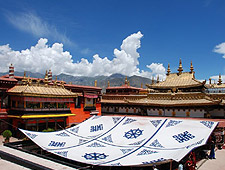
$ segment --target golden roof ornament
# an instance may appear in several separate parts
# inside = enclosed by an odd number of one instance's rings
[[[177,70],[179,73],[179,75],[182,74],[182,70],[183,71],[181,59],[180,58],[179,65],[178,70]]]
[[[194,73],[194,70],[193,65],[191,60],[190,72],[193,73]]]
[[[209,78],[209,84],[211,84],[211,80],[213,79]]]
[[[128,86],[130,86],[130,82],[128,80]]]
[[[170,64],[168,63],[167,75],[166,73],[167,77],[169,75],[171,71],[170,68]]]
[[[57,86],[57,74],[55,77],[54,86],[58,87]]]
[[[46,69],[45,77],[44,78],[44,82],[45,86],[47,86],[49,82],[48,79],[48,71]]]
[[[152,75],[152,84],[154,84],[154,77]]]
[[[94,85],[95,83],[95,87],[97,87],[97,80],[95,80]]]
[[[141,83],[141,88],[143,88],[143,83]]]
[[[126,75],[125,81],[125,85],[127,85],[128,84],[127,77]]]
[[[218,85],[221,85],[222,83],[221,74],[219,74]]]
[[[108,80],[108,87],[110,87],[110,82]]]
[[[24,76],[22,80],[22,84],[24,85],[28,84],[27,83],[26,71],[24,71]]]
[[[159,83],[159,74],[157,77],[157,83]]]

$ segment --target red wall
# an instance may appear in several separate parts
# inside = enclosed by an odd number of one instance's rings
[[[70,107],[71,113],[75,114],[75,116],[69,116],[67,120],[67,125],[77,124],[82,122],[92,116],[91,114],[90,116],[90,111],[86,111],[82,110],[84,109],[84,104],[81,104],[81,108],[75,108],[75,104],[73,103],[69,105],[71,106]],[[99,112],[98,116],[102,115],[101,114],[101,105],[102,104],[98,103],[96,105],[96,110],[100,111]]]

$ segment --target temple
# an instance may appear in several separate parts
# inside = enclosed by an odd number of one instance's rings
[[[224,104],[223,100],[225,96],[224,93],[217,93],[222,90],[213,90],[214,89],[220,89],[221,87],[225,87],[220,78],[217,84],[206,84],[206,81],[201,82],[195,79],[195,75],[194,68],[191,61],[190,72],[183,72],[182,63],[180,59],[179,63],[178,72],[176,73],[171,73],[170,69],[170,65],[168,65],[167,73],[165,81],[157,81],[156,84],[153,80],[152,84],[146,84],[147,88],[147,94],[140,93],[128,95],[128,94],[120,95],[122,94],[110,94],[106,89],[106,94],[103,94],[102,103],[102,113],[105,115],[117,113],[116,114],[142,115],[149,116],[161,116],[184,117],[207,118],[224,118]],[[213,91],[216,93],[211,93]]]
[[[14,128],[11,129],[16,136],[19,137],[19,133],[17,127],[19,128],[36,131],[42,131],[45,129],[51,128],[57,130],[79,123],[87,119],[93,115],[101,115],[101,106],[100,102],[101,96],[101,88],[89,86],[82,86],[70,84],[67,84],[63,81],[57,81],[57,75],[55,80],[52,79],[52,70],[46,71],[45,76],[43,79],[34,78],[26,76],[26,72],[24,72],[24,76],[14,76],[14,67],[10,64],[9,71],[9,75],[0,76],[0,120],[1,118],[0,125],[1,132],[9,127],[10,123]]]

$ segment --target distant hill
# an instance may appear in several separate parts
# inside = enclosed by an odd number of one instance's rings
[[[73,76],[65,74],[61,74],[57,75],[57,79],[65,81],[67,83],[72,82],[72,84],[82,85],[89,86],[94,86],[94,83],[96,79],[97,81],[97,85],[102,88],[102,92],[104,92],[108,85],[108,81],[110,82],[110,86],[120,86],[125,83],[125,78],[126,76],[121,74],[115,73],[117,74],[113,74],[110,76],[97,76],[93,77],[81,76]],[[152,80],[144,77],[138,76],[130,76],[132,77],[127,76],[128,81],[130,82],[130,86],[137,87],[141,88],[141,84],[143,84],[143,88],[147,88],[145,86],[145,84],[151,84]],[[26,72],[26,76],[28,76],[38,78],[44,78],[44,74],[38,73]],[[22,76],[25,74],[22,72],[15,72],[15,75],[18,76]],[[0,76],[8,74],[9,73],[0,73]],[[55,79],[55,75],[53,75],[53,79]]]

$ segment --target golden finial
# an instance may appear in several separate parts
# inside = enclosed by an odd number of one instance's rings
[[[130,82],[128,81],[127,85],[128,83],[128,86],[130,86]]]
[[[141,83],[141,88],[143,88],[143,83]]]
[[[219,74],[218,85],[221,85],[222,83],[221,74]]]
[[[108,87],[110,87],[110,82],[108,80]]]
[[[128,84],[127,77],[126,75],[125,82],[126,86]]]
[[[47,86],[49,82],[48,79],[48,71],[46,69],[45,77],[44,78],[44,82],[45,86]]]
[[[154,77],[152,75],[152,84],[154,84]]]
[[[171,71],[170,68],[170,64],[168,63],[167,75],[166,73],[167,77],[169,75]]]
[[[57,74],[55,77],[54,86],[57,86]]]
[[[192,70],[194,70],[193,65],[191,60],[190,72],[193,73],[195,72]]]
[[[157,77],[157,83],[159,83],[159,74]]]
[[[95,87],[97,87],[97,81],[96,79],[94,85],[95,83]]]
[[[181,59],[180,58],[179,65],[178,69],[179,75],[182,74],[182,70],[183,71]]]
[[[64,83],[65,83],[62,79],[61,83],[61,87],[64,88]]]
[[[22,83],[23,85],[27,84],[26,71],[24,71],[24,76],[22,80]]]

